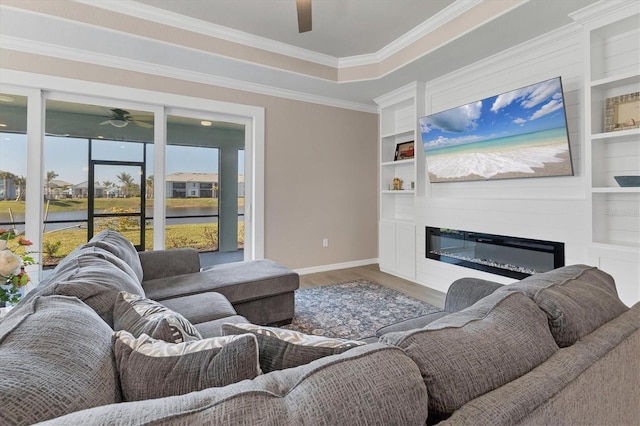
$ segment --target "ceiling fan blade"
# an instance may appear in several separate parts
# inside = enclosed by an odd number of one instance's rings
[[[312,5],[311,7],[312,0],[296,0],[298,20],[299,33],[307,32],[312,30]]]
[[[132,120],[131,122],[138,126],[145,128],[153,128],[153,124],[141,121],[136,120]]]

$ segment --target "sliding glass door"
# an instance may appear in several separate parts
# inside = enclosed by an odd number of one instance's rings
[[[38,248],[38,268],[55,265],[76,247],[104,228],[123,230],[139,249],[162,248],[176,246],[194,247],[202,251],[242,251],[245,246],[244,216],[245,212],[244,153],[245,145],[253,140],[255,130],[248,117],[210,113],[224,107],[215,102],[191,99],[188,104],[202,110],[180,109],[101,98],[103,91],[92,93],[97,97],[48,92],[35,88],[12,87],[0,82],[0,228],[14,228],[21,232],[27,231]],[[170,228],[179,224],[196,226],[197,232],[191,233],[181,230],[171,234]],[[197,176],[179,181],[170,176],[185,178],[188,173]],[[262,120],[262,112],[246,107]],[[130,94],[116,89],[114,95]],[[197,234],[201,241],[190,237]],[[186,104],[178,98],[176,104]]]

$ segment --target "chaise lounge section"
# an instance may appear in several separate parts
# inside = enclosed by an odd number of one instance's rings
[[[299,288],[299,275],[289,269],[270,260],[256,260],[218,265],[202,270],[200,264],[198,252],[192,248],[143,252],[139,253],[140,262],[144,272],[144,278],[141,284],[148,298],[161,302],[167,306],[183,306],[174,299],[186,296],[196,296],[204,293],[215,292],[221,294],[231,303],[238,314],[255,324],[271,324],[278,325],[290,323],[294,314],[294,291]]]

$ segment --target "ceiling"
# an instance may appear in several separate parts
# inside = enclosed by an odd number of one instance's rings
[[[598,0],[312,0],[313,31],[298,34],[295,0],[47,0],[0,0],[0,47],[64,58],[193,80],[235,89],[372,112],[376,111],[374,99],[384,94],[415,81],[429,81],[527,41],[569,25],[578,25],[568,15]]]
[[[452,4],[456,0],[312,0],[312,12],[313,28],[311,32],[299,34],[298,30],[295,0],[192,0],[186,1],[164,0],[137,0],[137,2],[150,6],[283,43],[339,58],[344,57],[375,53],[428,19]]]

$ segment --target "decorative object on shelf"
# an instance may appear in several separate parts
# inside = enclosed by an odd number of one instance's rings
[[[394,157],[394,161],[410,159],[413,159],[415,154],[414,147],[414,141],[410,141],[408,142],[400,143],[396,145],[396,148]]]
[[[11,304],[15,304],[19,302],[22,296],[21,289],[29,283],[30,278],[24,270],[25,266],[35,264],[35,259],[30,255],[34,252],[27,251],[26,247],[31,246],[32,242],[16,234],[15,230],[0,229],[0,284],[0,302]]]
[[[634,128],[640,128],[640,92],[636,92],[614,97],[607,98],[605,102],[605,132],[633,129]]]
[[[630,176],[614,176],[614,178],[618,184],[622,187],[640,187],[640,175],[632,176],[634,175]]]
[[[402,185],[403,181],[399,178],[398,179],[397,177],[393,179],[393,190],[402,190]]]

